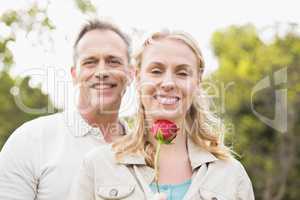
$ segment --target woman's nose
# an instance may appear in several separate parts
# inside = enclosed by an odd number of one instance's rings
[[[173,78],[173,75],[170,73],[166,73],[163,77],[160,87],[164,90],[166,91],[173,90],[175,87],[175,82]]]

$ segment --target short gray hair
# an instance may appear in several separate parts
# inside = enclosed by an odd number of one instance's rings
[[[85,24],[83,25],[78,34],[74,43],[73,48],[73,59],[74,63],[76,62],[77,52],[76,54],[76,49],[79,42],[84,35],[88,32],[94,30],[108,30],[113,32],[120,36],[127,46],[127,52],[128,62],[130,62],[131,46],[131,40],[129,36],[123,32],[115,25],[109,22],[97,20],[98,19],[93,19],[95,20],[90,20]]]

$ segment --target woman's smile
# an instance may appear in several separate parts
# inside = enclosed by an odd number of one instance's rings
[[[154,95],[154,99],[160,104],[165,105],[174,105],[179,104],[177,103],[181,100],[180,99],[178,96],[174,96],[160,95]]]

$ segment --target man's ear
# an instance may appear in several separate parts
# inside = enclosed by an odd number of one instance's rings
[[[136,90],[137,90],[139,94],[140,90],[141,85],[139,84],[141,84],[140,81],[140,69],[136,68],[134,68],[134,74]]]
[[[134,68],[134,73],[133,71],[135,79],[138,83],[140,80],[140,69],[136,68]]]
[[[71,76],[72,76],[73,84],[76,84],[77,82],[77,73],[76,66],[72,66],[70,70]]]
[[[126,85],[129,86],[132,82],[134,78],[134,70],[133,66],[129,65],[127,69],[127,76]]]

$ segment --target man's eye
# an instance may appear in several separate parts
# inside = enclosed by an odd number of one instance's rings
[[[181,71],[177,73],[179,76],[188,76],[188,73],[184,71]]]
[[[88,65],[95,64],[97,62],[95,61],[86,61],[82,64],[84,65]]]
[[[107,61],[109,65],[110,64],[114,64],[121,65],[122,64],[121,61],[120,61],[116,59],[111,59]]]

